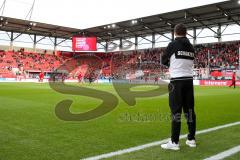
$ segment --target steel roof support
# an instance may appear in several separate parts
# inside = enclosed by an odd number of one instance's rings
[[[13,41],[20,37],[22,34],[23,33],[19,33],[16,37],[14,37]]]
[[[0,17],[1,16],[3,16],[5,8],[6,2],[6,0],[4,0],[2,4],[0,9],[1,13]]]
[[[146,27],[153,32],[158,34],[170,40],[172,39],[168,37],[163,34],[158,32],[154,29],[150,27],[149,26],[142,22],[141,25],[142,23],[144,27]]]
[[[137,35],[133,32],[129,30],[125,27],[124,27],[117,25],[121,28],[125,30],[124,31],[126,30],[134,36],[137,36],[148,41],[152,43],[153,42],[148,39],[142,36]]]
[[[196,28],[194,26],[193,31],[193,45],[196,45],[197,43],[197,39]]]
[[[13,50],[13,44],[14,40],[15,40],[23,34],[21,33],[19,33],[15,38],[13,34],[15,33],[11,32],[10,39],[10,50]]]
[[[71,40],[69,39],[65,39],[63,40],[58,43],[57,42],[57,46],[68,40]]]
[[[220,25],[219,23],[218,28],[217,34],[218,42],[222,42],[222,37],[221,24]]]
[[[155,33],[153,33],[152,36],[152,48],[155,48],[156,42],[155,37]]]
[[[152,41],[142,36],[137,36],[143,39],[152,43]]]
[[[138,36],[135,36],[135,50],[139,49],[138,48]]]
[[[123,43],[123,40],[133,44],[135,44],[135,43],[125,38],[121,37],[120,36],[120,40],[121,38]]]
[[[196,22],[200,22],[199,23],[207,28],[213,32],[213,33],[217,34],[219,34],[210,27],[203,22],[204,21],[199,20],[197,16],[193,14],[188,11],[185,12],[190,15],[190,16],[196,20]]]
[[[105,44],[106,42],[105,48],[105,52],[108,52],[108,42],[106,40]]]
[[[6,31],[5,31],[9,38],[10,41],[11,39],[11,34],[9,35],[10,34]]]
[[[32,41],[33,43],[34,41],[34,40],[31,36],[31,34],[28,34],[28,35]]]
[[[202,28],[200,32],[197,34],[196,38],[203,32],[204,28]]]
[[[163,36],[160,35],[157,39],[156,37],[156,33],[155,35],[155,40],[156,42]]]
[[[188,32],[187,35],[193,38],[193,35],[189,34]]]
[[[229,25],[229,24],[227,25],[226,26],[221,32],[222,35],[228,27]]]
[[[107,52],[111,52],[117,50],[115,49],[119,47],[119,45],[112,41],[108,41],[108,45]],[[110,48],[109,47],[112,43],[114,46]]]
[[[232,17],[230,12],[223,9],[222,7],[216,6],[217,8],[221,10],[223,14],[228,15],[226,16],[238,25],[240,26],[240,22],[239,22]]]
[[[33,51],[36,52],[36,48],[37,40],[37,36],[38,35],[34,34],[33,47]]]
[[[217,34],[219,34],[215,31],[210,27],[205,24],[201,21],[198,22],[200,23],[207,28],[213,32],[213,33]]]
[[[47,37],[48,36],[44,36],[37,41],[36,40],[36,45],[38,43]]]
[[[99,44],[105,48],[107,46],[104,45],[100,42],[97,43]]]
[[[25,20],[31,20],[31,19],[33,12],[35,4],[35,0],[34,0],[32,5],[28,13],[25,18]],[[29,17],[29,18],[28,19],[28,17]]]
[[[122,50],[123,44],[123,38],[120,38],[119,50]]]
[[[58,51],[57,50],[58,43],[57,42],[57,37],[54,37],[54,52]]]
[[[54,51],[57,51],[55,50],[57,47],[57,38],[55,37],[49,37],[51,36],[48,37],[50,41],[51,41],[53,46],[54,46]],[[53,38],[54,38],[54,40],[50,39]],[[49,43],[49,45],[50,45],[50,44]]]
[[[13,32],[11,32],[10,39],[10,50],[13,50],[13,43],[14,39]]]

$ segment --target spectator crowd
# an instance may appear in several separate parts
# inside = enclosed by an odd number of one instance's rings
[[[78,54],[62,52],[56,55],[44,53],[42,54],[30,52],[26,52],[23,48],[18,51],[6,51],[0,50],[0,78],[5,77],[9,78],[17,76],[19,74],[24,75],[28,71],[34,71],[53,72],[57,70],[66,70],[69,77],[74,78],[81,74],[86,75],[84,76],[94,75],[101,78],[107,77],[124,78],[129,73],[134,73],[139,70],[143,71],[145,75],[153,74],[154,75],[164,74],[169,71],[166,67],[161,65],[161,56],[165,49],[165,48],[130,51],[107,53]],[[209,67],[212,68],[220,68],[237,69],[239,65],[239,53],[240,43],[239,41],[233,42],[210,44],[195,45],[196,54],[195,63],[195,68],[201,70]]]

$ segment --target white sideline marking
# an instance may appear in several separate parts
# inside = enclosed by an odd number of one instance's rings
[[[141,150],[143,149],[152,147],[160,145],[169,141],[169,137],[168,139],[160,140],[162,141],[157,141],[150,143],[134,147],[133,147],[126,149],[116,151],[100,155],[95,156],[93,157],[85,158],[82,160],[99,160],[105,158],[109,158],[115,156],[124,154]],[[228,124],[215,127],[199,131],[196,132],[196,135],[207,133],[221,129],[233,126],[239,125],[240,123],[240,121],[239,121],[237,122],[236,122]],[[187,134],[183,135],[181,135],[180,138],[181,139],[187,138]]]
[[[205,160],[221,160],[227,157],[229,157],[239,152],[240,152],[240,145],[235,147],[220,153],[211,157],[204,159]]]

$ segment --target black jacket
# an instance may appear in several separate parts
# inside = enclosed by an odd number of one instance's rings
[[[179,37],[174,40],[174,41],[170,43],[166,49],[164,54],[162,56],[162,64],[168,66],[169,66],[170,77],[173,78],[192,77],[193,77],[193,61],[195,56],[195,52],[193,47],[188,38],[184,37]]]
[[[166,49],[163,55],[162,56],[162,64],[168,66],[169,66],[170,59],[172,55],[177,53],[179,51],[183,51],[195,53],[194,48],[188,39],[189,38],[183,37],[177,37],[173,42],[169,43],[169,44]],[[194,58],[194,57],[186,55],[176,55],[176,58],[189,59],[193,60]]]

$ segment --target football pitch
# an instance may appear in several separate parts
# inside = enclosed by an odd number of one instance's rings
[[[51,89],[48,84],[30,83],[0,83],[0,160],[78,160],[133,147],[169,138],[170,124],[168,101],[167,94],[158,97],[146,98],[138,98],[135,106],[128,106],[117,94],[112,85],[96,84],[90,85],[86,84],[82,84],[82,86],[104,91],[108,92],[118,97],[119,101],[118,106],[111,112],[99,118],[88,121],[81,122],[77,121],[64,121],[59,119],[55,114],[55,110],[56,104],[63,100],[68,99],[74,100],[70,111],[75,114],[88,111],[94,108],[102,102],[101,100],[82,96],[66,95],[58,93]],[[132,152],[111,157],[107,159],[132,160],[198,160],[207,158],[230,149],[236,146],[240,145],[240,125],[233,126],[197,135],[197,148],[188,148],[185,144],[185,139],[181,139],[180,143],[181,147],[180,151],[164,151],[159,146],[155,146]],[[195,108],[197,116],[197,129],[198,131],[240,121],[240,88],[234,89],[226,87],[203,87],[195,86]],[[240,152],[226,158],[228,160],[240,160]],[[187,134],[187,127],[183,118],[182,134]],[[143,86],[134,89],[137,90],[148,90],[152,88]]]

